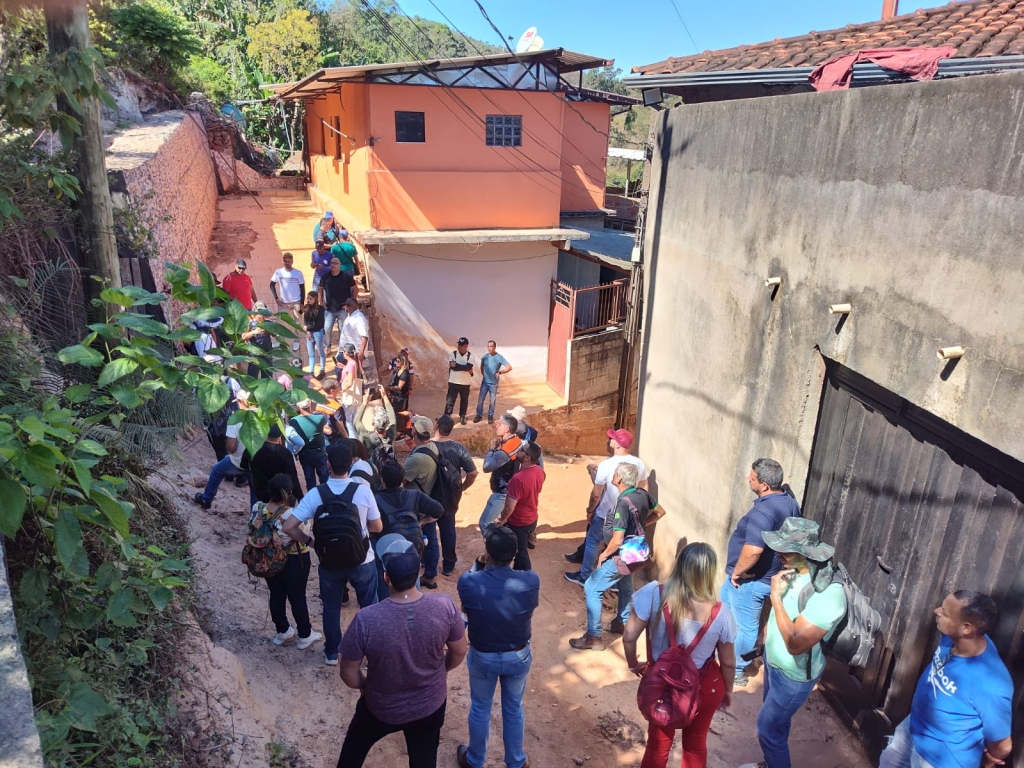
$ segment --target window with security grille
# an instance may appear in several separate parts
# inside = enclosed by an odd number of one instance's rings
[[[517,147],[522,145],[522,115],[486,115],[486,146],[512,146]]]
[[[403,143],[425,143],[425,112],[395,111],[396,129],[396,141]]]

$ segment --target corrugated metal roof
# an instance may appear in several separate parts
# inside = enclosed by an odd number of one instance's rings
[[[279,98],[294,99],[314,96],[332,89],[340,82],[363,79],[371,75],[408,73],[429,70],[446,70],[493,65],[513,64],[517,62],[532,63],[540,60],[556,64],[559,74],[611,66],[615,61],[558,48],[514,55],[506,53],[448,59],[432,59],[415,62],[404,62],[327,68],[319,70],[299,81],[276,84],[265,84],[260,87],[276,94]]]

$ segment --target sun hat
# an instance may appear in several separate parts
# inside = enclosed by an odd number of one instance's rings
[[[506,413],[513,416],[518,421],[522,421],[526,417],[527,413],[526,408],[520,405],[518,405],[513,408],[506,411]]]
[[[785,520],[777,531],[763,531],[762,536],[768,547],[777,553],[797,553],[812,561],[823,562],[830,560],[835,552],[834,547],[821,542],[819,536],[819,526],[816,521],[801,517],[790,517]]]
[[[412,543],[402,535],[391,533],[380,537],[376,544],[376,555],[380,557],[385,571],[393,578],[403,579],[415,574],[419,575],[420,567],[420,556],[416,551]]]
[[[634,439],[632,434],[628,430],[622,429],[617,430],[607,430],[607,437],[614,440],[624,449],[628,450],[631,446]]]

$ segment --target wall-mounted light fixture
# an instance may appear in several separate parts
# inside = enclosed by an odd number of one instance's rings
[[[834,314],[847,315],[851,313],[852,309],[852,304],[848,303],[841,303],[837,304],[829,304],[829,313]]]
[[[964,356],[966,349],[962,346],[957,345],[938,349],[937,352],[937,358],[940,360],[951,360],[958,359]]]
[[[784,280],[780,277],[770,277],[765,279],[764,283],[765,287],[776,287],[781,285]]]

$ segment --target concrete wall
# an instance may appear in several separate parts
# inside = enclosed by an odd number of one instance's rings
[[[1024,460],[1024,258],[1024,140],[1018,130],[1024,115],[1024,74],[1013,73],[913,84],[682,106],[659,116],[648,238],[646,335],[641,380],[639,453],[654,470],[660,498],[670,512],[658,536],[701,538],[722,550],[732,524],[751,504],[744,476],[758,456],[777,457],[801,498],[821,395],[822,355],[836,360],[1012,456]],[[964,344],[969,352],[946,377],[936,347]],[[850,301],[855,310],[840,327],[826,309],[830,303]],[[773,274],[785,279],[775,296],[762,282]]]
[[[427,383],[435,373],[446,381],[446,356],[461,335],[471,341],[470,350],[478,357],[486,352],[486,341],[493,338],[514,369],[509,375],[509,381],[542,381],[546,379],[548,322],[550,310],[550,282],[556,273],[557,251],[549,242],[472,244],[383,246],[384,254],[375,264],[395,286],[385,296],[374,287],[378,312],[400,323],[401,329],[410,334],[403,343],[395,336],[394,346],[411,346],[420,381]],[[394,354],[386,339],[383,353]],[[438,337],[444,346],[437,349]]]
[[[572,404],[617,394],[624,350],[624,341],[622,328],[572,339],[568,342],[567,377],[566,389],[567,393],[567,403]]]

